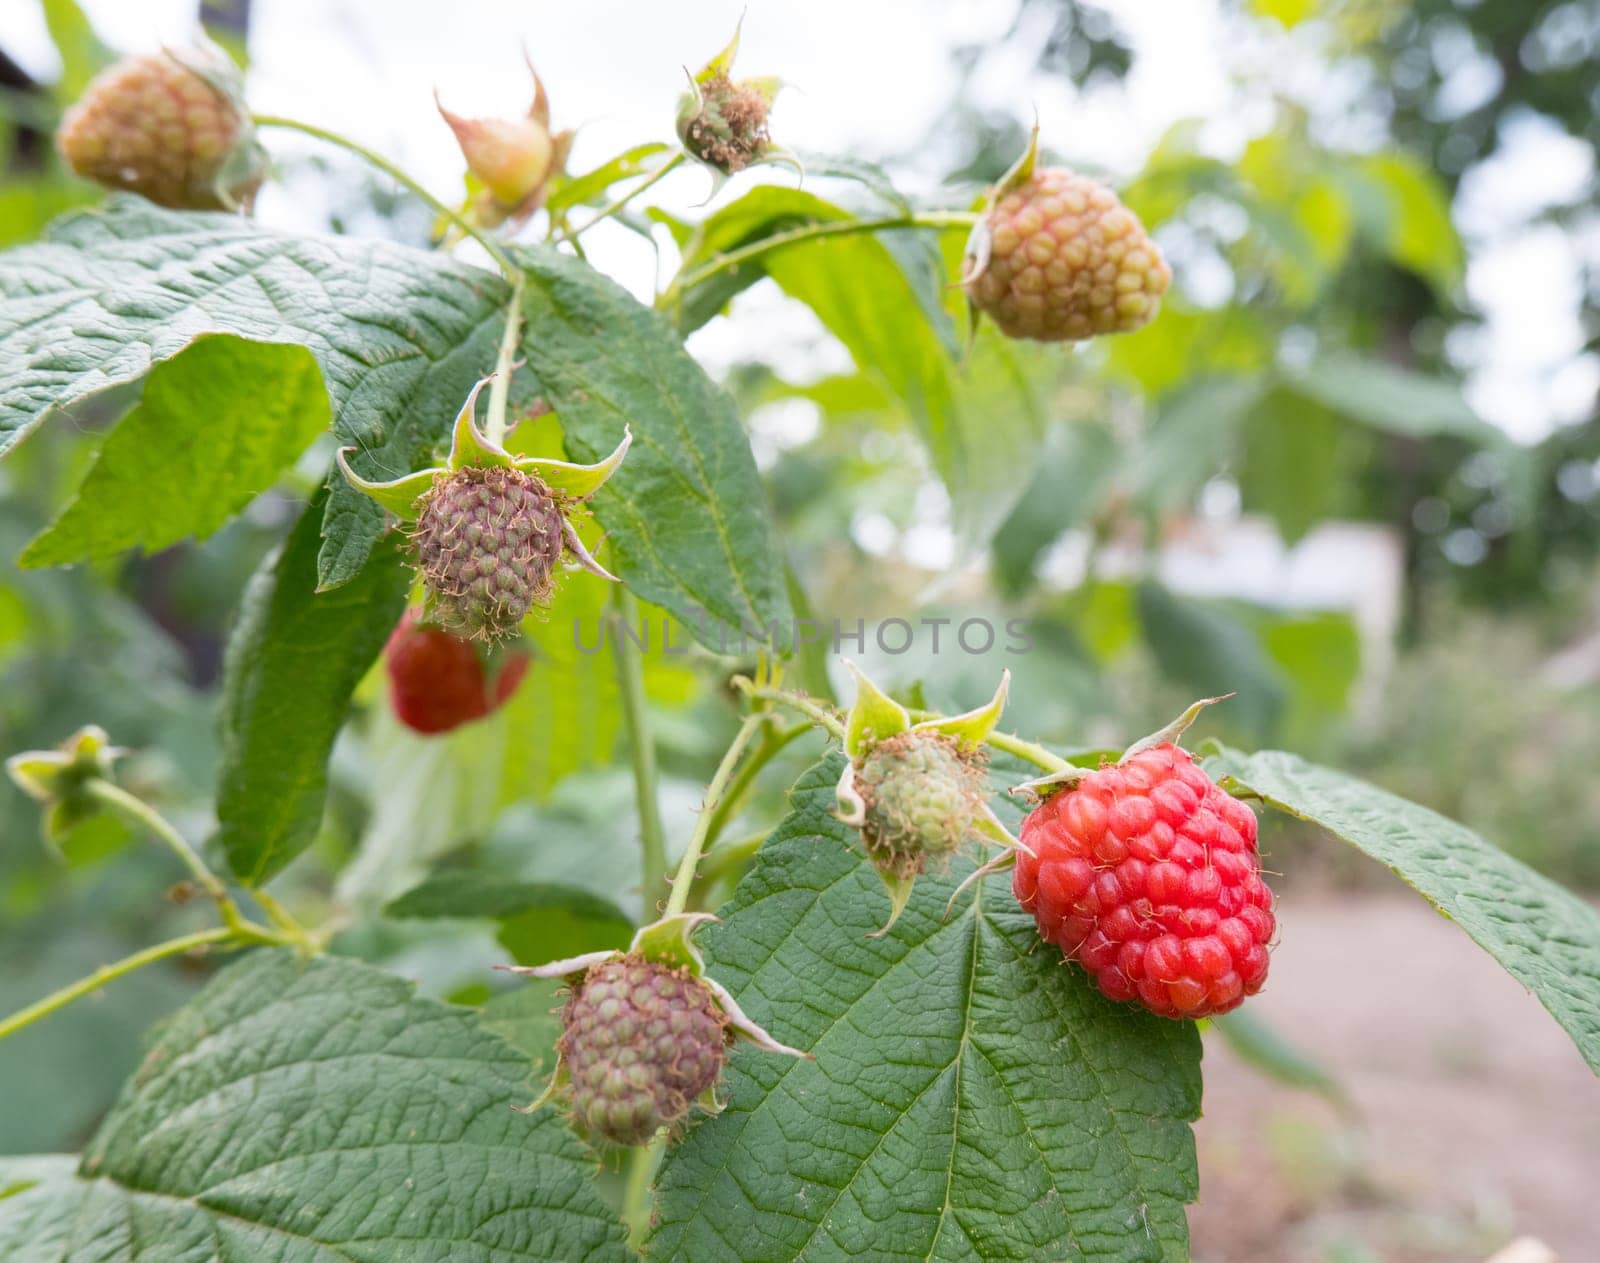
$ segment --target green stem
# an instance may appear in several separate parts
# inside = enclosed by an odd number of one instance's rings
[[[703,853],[713,819],[746,746],[756,730],[768,721],[769,716],[761,711],[747,716],[723,757],[708,788],[704,807],[677,870],[664,916],[669,917],[682,913],[686,909],[697,866]]]
[[[507,407],[510,381],[514,371],[514,357],[519,344],[522,318],[522,300],[525,281],[524,274],[519,270],[512,275],[512,293],[507,312],[506,323],[498,353],[495,374],[490,384],[486,436],[491,444],[503,448],[507,429]]]
[[[804,715],[835,738],[843,742],[845,734],[844,724],[825,707],[805,696],[779,689],[759,687],[747,680],[736,680],[735,684],[749,697],[774,702],[788,707]]]
[[[562,228],[562,240],[571,242],[603,220],[613,216],[683,163],[686,159],[685,152],[679,150],[645,179],[628,192],[600,208],[592,217],[575,229]]]
[[[0,1040],[113,981],[159,960],[203,947],[231,941],[237,937],[234,928],[217,927],[170,940],[145,949],[110,965],[103,966],[84,978],[58,990],[0,1022]]]
[[[768,730],[761,743],[752,753],[750,758],[742,765],[713,811],[707,834],[706,846],[708,850],[716,843],[728,821],[737,815],[755,779],[772,758],[793,741],[811,730],[810,724],[798,724],[788,728]]]
[[[701,866],[701,882],[703,886],[715,882],[752,859],[769,834],[770,830],[762,830],[732,842],[724,843],[709,850]]]
[[[921,212],[868,219],[852,219],[809,224],[773,234],[741,247],[719,254],[704,264],[678,276],[663,294],[658,306],[669,307],[677,295],[724,270],[735,267],[764,253],[804,241],[826,237],[908,228],[941,229],[972,226],[978,217],[973,212]]]
[[[624,629],[636,624],[637,605],[627,589],[619,585],[614,592],[611,638],[625,726],[628,733],[634,776],[642,855],[642,892],[647,917],[667,893],[665,879],[665,837],[660,815],[656,755],[647,715],[642,659],[638,647]]]
[[[109,808],[152,833],[171,849],[185,865],[197,883],[210,895],[221,903],[231,901],[221,880],[206,864],[174,826],[144,801],[106,780],[94,779],[87,783],[86,792]]]
[[[254,114],[252,118],[257,127],[273,127],[301,132],[354,153],[410,190],[424,201],[440,216],[446,219],[484,248],[508,277],[514,275],[517,269],[501,247],[458,212],[443,203],[403,169],[378,153],[339,133],[302,121],[276,115]]]
[[[650,1192],[653,1176],[664,1147],[664,1138],[658,1137],[648,1144],[631,1150],[621,1218],[627,1229],[629,1245],[636,1251],[642,1251],[650,1226]]]

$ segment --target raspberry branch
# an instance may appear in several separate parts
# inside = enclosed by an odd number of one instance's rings
[[[773,234],[744,246],[716,255],[706,263],[676,277],[657,300],[657,309],[671,309],[684,292],[725,270],[731,269],[765,253],[816,238],[910,228],[936,229],[972,228],[979,216],[970,212],[949,211],[945,212],[921,212],[867,219],[853,219],[809,224]]]
[[[637,624],[637,605],[628,590],[620,585],[614,591],[611,640],[624,724],[628,735],[640,829],[643,901],[648,914],[669,893],[666,886],[665,837],[660,815],[656,753],[647,713],[642,661],[638,647],[624,629]]]
[[[508,278],[516,276],[519,270],[502,248],[457,211],[449,207],[427,190],[422,184],[396,164],[376,152],[337,132],[295,119],[270,114],[253,114],[252,121],[259,128],[275,127],[280,129],[297,131],[349,151],[397,181],[420,198],[436,213],[481,245]]]
[[[683,913],[686,909],[697,866],[702,855],[719,806],[746,746],[758,728],[771,719],[768,712],[756,712],[747,716],[725,753],[709,785],[702,811],[672,882],[672,888],[664,916],[670,917]]]

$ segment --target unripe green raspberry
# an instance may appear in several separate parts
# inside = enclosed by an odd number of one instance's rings
[[[411,537],[428,596],[428,621],[459,636],[489,639],[514,634],[533,605],[547,597],[552,585],[552,573],[562,557],[565,521],[562,506],[541,479],[513,468],[468,466],[437,478],[423,502]]]
[[[1170,282],[1170,268],[1136,216],[1103,184],[1065,169],[1040,168],[1018,186],[1002,194],[978,224],[968,248],[964,285],[974,306],[993,318],[1006,335],[1048,341],[1074,340],[1138,329],[1153,319]]]
[[[586,1134],[624,1147],[646,1144],[660,1128],[682,1120],[696,1100],[716,1083],[726,1057],[726,1020],[709,986],[687,970],[633,956],[621,956],[589,968],[565,1007],[558,1050],[571,1077],[570,1099],[576,1125]]]
[[[263,177],[265,164],[247,115],[232,88],[238,73],[230,64],[197,50],[179,56],[166,52],[125,59],[98,75],[63,120],[57,145],[69,166],[78,174],[108,186],[136,192],[161,205],[179,209],[231,209],[250,202]]]
[[[972,832],[983,797],[984,772],[980,755],[964,750],[953,736],[930,730],[910,730],[874,745],[855,772],[854,788],[865,806],[861,834],[869,856],[880,871],[907,878],[923,871],[930,859],[947,859]]]

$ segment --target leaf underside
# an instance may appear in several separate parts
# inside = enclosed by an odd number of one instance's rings
[[[659,1182],[658,1222],[649,1257],[680,1260],[951,1259],[1181,1260],[1187,1258],[1186,1204],[1197,1191],[1191,1122],[1200,1105],[1199,1042],[1192,1024],[1169,1022],[1101,998],[1083,974],[1038,942],[1035,926],[998,881],[939,924],[954,882],[971,868],[920,878],[906,913],[886,937],[867,939],[885,912],[881,885],[847,829],[831,814],[842,761],[835,754],[807,773],[793,790],[792,813],[768,840],[731,902],[702,936],[711,971],[777,1039],[814,1052],[814,1063],[739,1052],[731,1063],[729,1109],[699,1124],[668,1153]]]
[[[48,418],[111,388],[135,381],[206,333],[232,333],[255,341],[304,344],[322,369],[338,440],[362,449],[353,462],[362,476],[389,478],[413,468],[447,435],[450,422],[472,383],[493,366],[510,287],[492,273],[394,243],[274,232],[236,215],[165,211],[133,196],[118,196],[101,208],[59,220],[44,241],[0,255],[0,456]],[[324,587],[346,581],[360,570],[383,528],[379,507],[337,480],[326,514],[318,575]]]
[[[1284,751],[1263,751],[1249,755],[1227,749],[1204,762],[1214,779],[1229,778],[1276,809],[1318,825],[1387,866],[1460,927],[1538,998],[1568,1033],[1589,1065],[1600,1074],[1600,916],[1578,897],[1530,869],[1461,824],[1344,773],[1315,765]]]

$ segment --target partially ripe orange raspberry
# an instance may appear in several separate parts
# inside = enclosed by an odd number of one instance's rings
[[[1075,340],[1139,329],[1154,317],[1170,282],[1170,268],[1136,216],[1107,187],[1085,176],[1060,168],[1041,168],[1001,195],[976,226],[968,246],[963,283],[974,307],[992,317],[1007,336],[1047,341]]]
[[[1266,979],[1275,924],[1271,893],[1260,876],[1256,818],[1249,807],[1221,790],[1177,745],[1163,743],[1083,777],[1074,787],[1050,796],[1024,820],[1013,882],[1015,897],[1034,915],[1041,935],[1090,972],[1102,992],[1112,999],[1134,1001],[1162,1017],[1193,1019],[1227,1012],[1258,991]]]
[[[179,209],[229,209],[249,204],[262,179],[265,165],[246,112],[230,86],[238,72],[202,52],[176,54],[167,51],[123,60],[95,77],[78,103],[65,116],[56,141],[63,158],[76,173],[110,187],[134,191],[163,206]]]

